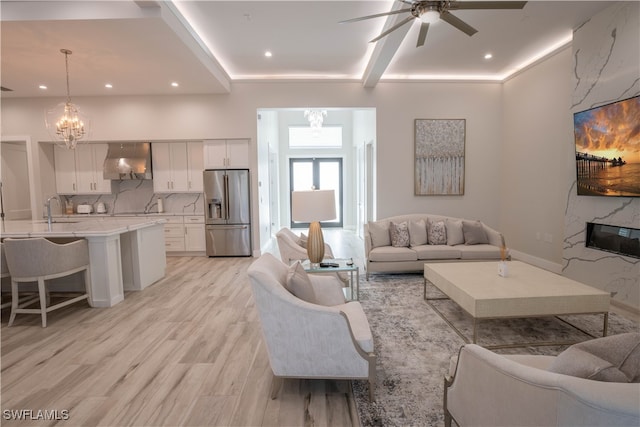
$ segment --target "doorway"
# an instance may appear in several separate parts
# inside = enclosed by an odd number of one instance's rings
[[[293,191],[304,191],[312,189],[331,190],[335,190],[336,200],[336,212],[337,216],[335,220],[321,222],[322,227],[343,227],[343,171],[342,166],[343,162],[343,158],[291,158],[289,162],[289,174],[290,178],[289,189],[289,195]],[[305,223],[290,221],[290,228],[308,228],[309,224]]]
[[[4,219],[11,220],[30,219],[32,218],[30,185],[27,148],[25,142],[4,142],[3,140],[2,144],[0,194],[0,209],[1,215]]]

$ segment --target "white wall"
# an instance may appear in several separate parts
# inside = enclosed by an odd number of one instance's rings
[[[378,218],[409,212],[430,212],[483,220],[491,226],[498,228],[500,175],[495,173],[500,164],[501,140],[501,83],[382,83],[372,90],[364,88],[358,83],[234,83],[231,94],[223,95],[73,98],[75,102],[92,118],[92,139],[104,141],[149,140],[195,140],[225,138],[251,138],[252,169],[257,169],[257,110],[285,108],[375,108],[377,121],[376,138],[376,208]],[[413,176],[414,122],[418,118],[464,118],[467,122],[465,196],[424,197],[414,196]],[[2,135],[30,134],[33,144],[50,139],[45,129],[42,111],[59,100],[49,98],[27,99],[1,99]],[[253,248],[261,248],[259,233],[254,233]],[[253,191],[253,206],[260,206],[258,191]],[[258,209],[253,210],[253,224],[260,224]],[[252,189],[258,189],[258,176],[253,173]],[[36,171],[41,159],[35,155]]]
[[[568,142],[573,140],[570,106],[570,92],[571,48],[566,48],[552,57],[504,83],[503,104],[504,139],[502,150],[500,220],[501,231],[508,237],[507,245],[520,256],[519,252],[554,264],[554,270],[559,272],[562,261],[562,243],[564,235],[563,227],[566,196],[566,147]]]
[[[378,85],[372,93],[381,100],[376,105],[377,131],[376,169],[377,191],[376,209],[378,219],[403,213],[424,212],[481,220],[493,227],[498,227],[500,177],[496,171],[501,161],[501,83],[390,83]],[[465,182],[465,194],[461,196],[414,196],[414,119],[466,119]]]
[[[354,110],[353,117],[353,133],[354,155],[354,162],[356,193],[355,201],[357,205],[355,209],[356,222],[356,232],[359,236],[363,236],[363,225],[369,220],[375,218],[375,213],[373,209],[375,183],[373,179],[375,172],[375,162],[368,159],[368,153],[375,153],[376,129],[376,113],[375,109]]]
[[[259,212],[259,221],[258,226],[253,226],[260,232],[260,244],[259,248],[264,248],[269,242],[272,232],[272,222],[270,206],[270,200],[272,196],[270,181],[272,177],[270,169],[270,153],[275,150],[277,153],[278,131],[277,120],[278,116],[277,112],[262,110],[258,113],[257,136],[257,170],[252,172],[258,174],[258,185],[257,189],[259,202],[258,208]]]

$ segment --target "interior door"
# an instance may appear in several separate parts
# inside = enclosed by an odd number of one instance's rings
[[[343,227],[343,179],[342,158],[290,158],[290,176],[289,195],[293,191],[304,191],[314,189],[328,190],[334,189],[336,197],[336,211],[337,216],[335,220],[321,222],[322,227]],[[290,221],[291,228],[308,228],[309,224],[305,223]],[[288,202],[291,210],[291,201]]]
[[[30,198],[30,192],[26,144],[22,143],[16,143],[2,142],[0,197],[0,209],[5,219],[9,220],[28,219],[32,217]]]

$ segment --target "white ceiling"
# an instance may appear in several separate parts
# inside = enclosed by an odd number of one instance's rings
[[[398,1],[237,1],[66,1],[4,1],[0,3],[1,29],[1,85],[14,91],[1,93],[3,97],[21,97],[64,96],[66,90],[63,48],[74,51],[69,58],[71,96],[195,94],[225,93],[231,91],[234,81],[287,80],[354,80],[372,88],[379,80],[412,79],[435,79],[502,80],[542,55],[569,42],[573,29],[610,4],[606,1],[529,1],[523,10],[467,10],[451,12],[477,29],[478,33],[470,37],[442,21],[431,26],[424,47],[415,48],[419,24],[412,22],[374,44],[368,42],[387,27],[407,16],[402,14],[345,24],[338,21],[407,7]],[[494,59],[486,60],[482,57],[490,51]],[[270,59],[264,56],[266,49],[274,53]],[[177,88],[169,86],[174,80],[180,84]],[[105,89],[105,83],[112,83],[113,89]],[[38,88],[42,83],[49,88],[45,91]]]

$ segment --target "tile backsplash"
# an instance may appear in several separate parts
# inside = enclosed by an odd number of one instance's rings
[[[203,193],[154,193],[152,180],[135,180],[115,181],[111,182],[112,190],[111,194],[65,196],[67,200],[73,202],[75,208],[79,204],[90,204],[94,206],[94,212],[97,203],[104,203],[108,214],[139,213],[158,213],[158,199],[162,198],[164,213],[194,214],[195,215],[204,214]]]

